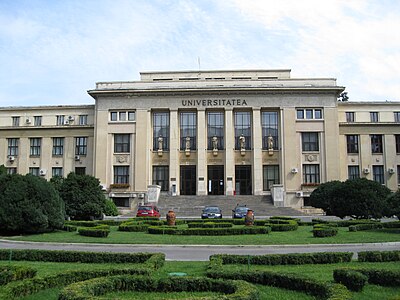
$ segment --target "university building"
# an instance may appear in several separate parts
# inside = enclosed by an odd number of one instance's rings
[[[308,197],[316,186],[326,181],[363,177],[380,182],[395,191],[400,183],[400,102],[338,102],[337,98],[344,89],[332,78],[290,78],[290,70],[189,71],[177,72],[142,72],[140,81],[116,82],[100,82],[88,93],[94,100],[94,105],[17,107],[0,107],[0,163],[5,165],[9,173],[31,173],[48,179],[55,175],[65,176],[70,172],[93,175],[99,179],[108,195],[120,206],[129,206],[146,196],[149,185],[160,185],[162,193],[170,195],[271,195],[275,205],[299,208],[308,205]]]

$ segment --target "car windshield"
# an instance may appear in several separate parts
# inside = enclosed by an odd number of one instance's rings
[[[246,207],[238,207],[234,210],[239,213],[247,212],[248,208]]]
[[[137,209],[139,210],[143,210],[148,211],[152,210],[152,207],[146,206],[142,206]]]
[[[206,207],[204,210],[204,212],[209,213],[219,213],[219,211],[220,211],[218,207]]]

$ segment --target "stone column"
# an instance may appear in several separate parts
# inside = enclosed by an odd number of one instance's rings
[[[171,189],[172,185],[176,183],[176,192],[179,196],[179,165],[180,165],[179,158],[179,150],[180,146],[179,139],[179,131],[178,112],[175,108],[175,110],[170,110],[170,140],[169,147],[170,145],[169,156],[170,159],[169,164],[169,172]],[[171,180],[171,178],[176,180]]]
[[[198,179],[202,176],[203,180],[197,180],[198,184],[197,187],[197,195],[206,195],[207,193],[206,185],[207,173],[207,147],[206,140],[207,142],[206,129],[206,122],[205,111],[206,110],[202,109],[197,111],[197,177]]]
[[[233,113],[232,109],[228,108],[225,111],[225,165],[226,187],[226,195],[233,195],[235,188],[235,167],[234,144],[234,130],[233,117]]]
[[[253,158],[252,156],[253,162],[253,195],[262,195],[263,189],[262,166],[262,138],[261,119],[260,108],[253,108],[253,120],[252,124],[253,130]]]

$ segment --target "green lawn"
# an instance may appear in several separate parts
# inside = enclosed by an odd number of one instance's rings
[[[24,241],[47,242],[80,243],[98,243],[121,244],[169,244],[188,245],[192,244],[247,245],[261,245],[304,244],[331,244],[354,243],[393,242],[400,241],[400,229],[383,229],[353,232],[349,232],[347,228],[339,228],[338,236],[325,238],[314,238],[311,231],[312,226],[300,226],[297,231],[281,232],[274,232],[264,235],[245,235],[223,236],[188,236],[158,235],[139,232],[122,232],[117,230],[117,226],[111,226],[111,230],[110,235],[106,238],[98,238],[81,236],[76,232],[70,232],[60,231],[51,233],[28,235],[12,237],[4,237],[8,239]]]

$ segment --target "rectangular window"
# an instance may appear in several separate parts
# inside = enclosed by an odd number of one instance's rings
[[[194,112],[181,112],[180,115],[180,149],[183,150],[187,149],[194,150],[198,147],[196,145],[197,135],[197,122],[196,113]]]
[[[379,113],[377,112],[370,112],[370,121],[373,122],[378,122],[379,120]]]
[[[371,141],[371,152],[374,153],[383,153],[383,146],[382,139],[382,135],[380,135],[372,134],[374,135],[370,135]]]
[[[7,155],[10,156],[18,156],[18,150],[19,142],[19,138],[8,138],[8,144]]]
[[[384,167],[381,165],[374,165],[373,168],[373,180],[381,184],[384,184]]]
[[[400,152],[400,135],[395,135],[396,152],[398,155]]]
[[[30,138],[30,156],[40,156],[41,152],[41,138]]]
[[[322,119],[322,110],[320,109],[315,109],[314,111],[314,115],[315,119]]]
[[[128,111],[128,121],[135,121],[135,111]]]
[[[78,175],[86,175],[86,167],[75,167],[75,174]]]
[[[88,123],[87,124],[88,119],[88,115],[79,115],[79,125],[87,125]]]
[[[347,153],[359,153],[359,136],[357,135],[348,135],[346,136],[347,140]]]
[[[114,122],[118,122],[118,121],[122,122],[131,121],[135,121],[135,111],[110,111],[110,121]]]
[[[126,121],[126,112],[119,112],[118,117],[119,117],[119,121]]]
[[[355,179],[360,178],[360,170],[358,165],[354,166],[348,166],[348,179]]]
[[[130,153],[130,134],[115,134],[114,137],[114,153]]]
[[[235,148],[236,150],[240,150],[243,148],[247,150],[250,150],[252,145],[251,140],[252,135],[251,134],[251,113],[249,112],[244,112],[236,111],[235,113],[234,111],[235,131]]]
[[[169,150],[169,117],[169,113],[167,112],[154,112],[153,115],[153,149],[154,151],[161,150],[165,151]]]
[[[52,177],[56,177],[57,176],[62,177],[63,175],[63,168],[61,167],[53,167],[52,170]]]
[[[52,155],[55,156],[59,156],[63,155],[64,139],[63,137],[53,137],[53,142]]]
[[[219,150],[223,150],[224,148],[224,113],[222,112],[208,112],[207,115],[207,135],[208,143],[207,148],[208,150],[212,150],[215,148]]]
[[[299,120],[305,119],[309,120],[318,119],[322,119],[323,117],[322,113],[322,109],[318,108],[319,109],[313,108],[300,108],[296,110],[296,118]]]
[[[34,126],[41,126],[42,124],[42,116],[34,116]]]
[[[272,185],[281,183],[280,182],[279,175],[279,165],[267,165],[263,166],[263,189],[264,191],[268,191],[271,190],[272,186]]]
[[[354,122],[355,122],[355,113],[353,112],[347,112],[345,113],[346,115],[346,122],[351,122],[349,123]]]
[[[397,177],[398,185],[400,185],[400,165],[397,165]]]
[[[152,176],[153,176],[152,180],[152,184],[161,186],[161,191],[168,191],[169,189],[169,167],[167,166],[153,166],[153,172]]]
[[[86,137],[76,137],[75,140],[75,146],[76,144],[75,151],[75,155],[87,155],[87,142],[88,138]]]
[[[65,121],[65,115],[57,115],[56,118],[56,125],[64,125]]]
[[[117,121],[118,119],[118,117],[117,112],[110,112],[110,121]]]
[[[8,167],[7,170],[7,174],[11,175],[16,174],[17,174],[17,168],[15,167]]]
[[[129,166],[114,166],[114,184],[129,184]]]
[[[29,174],[36,176],[39,176],[39,167],[30,167],[29,170]]]
[[[394,122],[399,123],[400,123],[400,112],[394,112]]]
[[[319,165],[315,164],[311,164],[309,165],[303,165],[303,176],[304,184],[319,184],[320,182],[320,172]]]
[[[297,112],[297,119],[304,119],[304,110],[302,109],[298,109]]]
[[[319,142],[318,133],[316,132],[303,132],[302,135],[302,150],[303,152],[310,151],[319,151]]]
[[[306,114],[306,119],[313,119],[313,110],[311,109],[307,109],[305,110],[306,112],[305,116]]]
[[[19,116],[16,116],[12,117],[12,126],[15,127],[21,126],[20,125],[20,118]]]
[[[263,111],[261,114],[262,137],[263,149],[270,149],[271,145],[273,147],[271,148],[275,150],[279,149],[278,144],[278,136],[279,138],[278,129],[278,112],[272,112]]]

